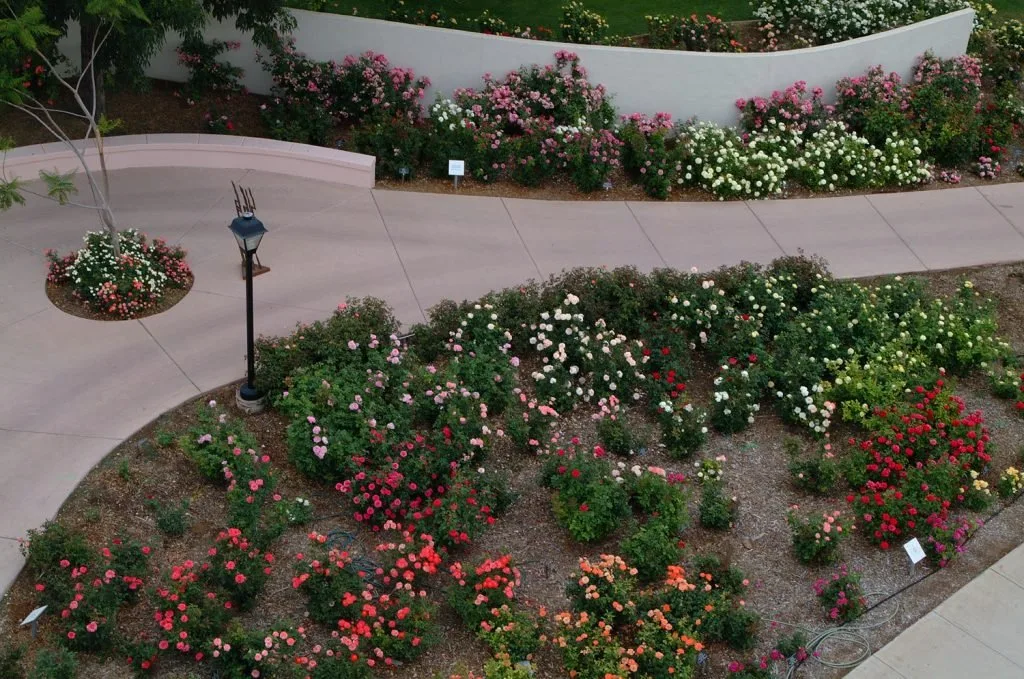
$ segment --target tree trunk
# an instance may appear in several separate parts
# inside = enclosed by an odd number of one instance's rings
[[[105,112],[105,97],[104,78],[105,72],[103,68],[98,68],[96,63],[98,59],[93,61],[93,49],[98,39],[99,24],[83,16],[81,20],[80,32],[81,40],[80,52],[81,66],[83,72],[92,60],[92,66],[82,79],[80,94],[87,107],[94,107],[92,112],[97,121]],[[93,101],[95,95],[95,106]]]

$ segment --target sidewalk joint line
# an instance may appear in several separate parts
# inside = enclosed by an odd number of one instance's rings
[[[44,313],[50,309],[48,307],[26,315],[0,327],[0,334],[27,320]]]
[[[539,268],[539,267],[527,245],[514,220],[508,207],[504,197],[498,197],[519,239],[538,274],[540,280],[544,280],[544,275]]]
[[[897,237],[914,256],[926,272],[931,270],[916,252],[896,229],[891,224],[885,216],[878,208],[871,199],[871,195],[865,195],[864,197],[872,208],[876,213]]]
[[[991,565],[986,571],[990,571],[1002,578],[1016,587],[1024,590],[1024,586],[1023,586],[1001,572],[995,570],[994,566],[998,564],[1002,559]]]
[[[990,200],[987,195],[980,191],[979,187],[972,187],[976,192],[982,196],[982,197],[1009,225],[1023,237],[1024,237],[1024,232],[1020,229],[1003,213],[1001,209]]]
[[[143,319],[138,319],[139,326],[140,325],[172,363],[200,394],[204,392],[198,386],[156,338],[145,324]]]
[[[750,204],[750,201],[744,200],[743,203],[747,208],[751,214],[762,227],[782,254],[782,256],[791,256],[781,245],[754,210]]]
[[[15,433],[20,433],[44,435],[55,436],[63,436],[77,438],[83,438],[107,440],[121,442],[125,440],[122,438],[99,435],[53,432],[46,431],[28,430],[5,427],[0,426],[0,431]]]
[[[630,205],[629,201],[623,201],[623,203],[631,215],[635,222],[658,256],[666,268],[670,268],[669,264],[646,231],[642,224],[633,211]]]
[[[992,652],[1001,657],[1017,668],[1022,666],[991,645],[968,630],[956,621],[944,616],[941,610],[944,604],[948,602],[949,598],[947,598],[933,611],[937,616],[967,636],[973,639]],[[957,593],[964,591],[969,587],[971,583],[957,590]]]
[[[176,245],[180,245],[183,240],[196,229],[199,225],[203,223],[206,219],[220,204],[223,198],[219,196],[210,207],[173,243]]]
[[[12,245],[25,251],[30,254],[43,259],[43,255],[30,247],[16,241],[10,238],[6,235],[0,235],[0,239]]]
[[[382,225],[392,245],[393,249],[409,285],[424,322],[427,322],[427,316],[423,308],[410,276],[392,235],[377,201],[375,193],[371,188],[370,195]]]
[[[6,536],[0,536],[0,540],[6,540],[20,543],[22,540],[18,538],[14,538]]]

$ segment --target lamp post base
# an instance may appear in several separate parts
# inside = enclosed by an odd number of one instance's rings
[[[238,408],[247,414],[256,414],[261,412],[265,409],[266,401],[266,397],[259,394],[255,389],[251,390],[243,383],[236,392],[236,404]]]

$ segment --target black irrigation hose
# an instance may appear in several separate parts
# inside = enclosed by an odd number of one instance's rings
[[[861,617],[867,614],[903,593],[912,587],[939,573],[942,569],[935,569],[908,583],[878,601],[867,608]],[[1017,503],[1024,493],[1018,493],[1012,500],[999,508],[984,520],[983,525],[987,525],[1004,511]],[[803,661],[794,661],[792,657],[787,677],[794,677],[796,672],[812,655],[808,655]],[[845,622],[814,640],[816,645],[825,639],[828,635],[837,633],[851,623]],[[967,545],[979,531],[975,530],[967,536],[962,545]],[[867,654],[855,664],[858,664],[870,656],[870,648]],[[854,626],[850,631],[858,629]]]

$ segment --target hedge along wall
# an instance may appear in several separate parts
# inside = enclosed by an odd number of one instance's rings
[[[801,80],[832,93],[835,82],[879,64],[908,78],[917,57],[929,49],[946,58],[964,54],[972,30],[973,10],[967,9],[905,27],[837,44],[775,53],[727,54],[579,45],[490,36],[477,33],[410,25],[357,17],[293,10],[297,22],[296,47],[312,58],[326,61],[369,50],[386,55],[394,65],[405,66],[429,77],[433,83],[424,103],[429,104],[437,93],[447,97],[457,87],[479,87],[484,72],[499,76],[526,63],[552,63],[554,51],[565,49],[578,53],[593,82],[605,84],[619,113],[665,111],[680,120],[692,117],[729,125],[737,121],[736,99],[763,96]],[[225,56],[245,71],[244,83],[252,92],[268,94],[272,82],[256,61],[251,39],[225,24],[212,23],[206,37],[241,41],[242,48]],[[181,40],[169,34],[167,43],[153,60],[147,73],[152,77],[182,82],[188,75],[177,63],[175,49]],[[68,39],[65,54],[78,55],[78,46]]]

